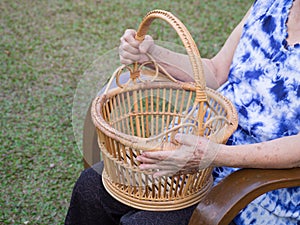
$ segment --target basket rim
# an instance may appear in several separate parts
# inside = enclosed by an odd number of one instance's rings
[[[147,147],[149,140],[149,138],[130,135],[122,132],[114,128],[103,118],[103,114],[101,113],[101,109],[106,100],[112,97],[116,96],[121,93],[137,90],[143,89],[160,88],[166,87],[185,90],[188,91],[196,91],[196,87],[194,83],[179,82],[176,83],[172,82],[163,82],[165,83],[154,82],[140,83],[126,89],[118,88],[111,89],[108,93],[97,97],[93,100],[91,110],[91,114],[94,125],[102,132],[111,138],[115,139],[121,143],[128,146],[145,150],[150,150],[154,148],[148,149]],[[208,96],[212,98],[221,105],[227,110],[227,118],[229,122],[229,125],[227,125],[225,134],[221,142],[224,143],[232,134],[237,128],[238,124],[238,115],[236,110],[232,102],[227,98],[217,91],[210,88],[206,87],[206,92]]]

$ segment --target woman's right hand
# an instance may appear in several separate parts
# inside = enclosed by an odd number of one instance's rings
[[[152,37],[148,35],[146,35],[144,41],[140,42],[135,39],[136,31],[132,29],[127,29],[123,35],[120,39],[121,43],[120,42],[119,50],[120,62],[123,64],[128,65],[133,63],[136,62],[142,63],[149,60],[148,56],[145,54],[147,53],[151,54],[154,49],[154,42]]]

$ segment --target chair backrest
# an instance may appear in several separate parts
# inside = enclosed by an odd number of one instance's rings
[[[83,138],[83,155],[84,167],[86,168],[90,167],[101,160],[100,151],[97,140],[97,136],[96,129],[92,121],[91,114],[91,105],[90,105],[86,115],[84,123]]]

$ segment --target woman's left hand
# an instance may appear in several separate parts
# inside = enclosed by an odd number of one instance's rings
[[[199,169],[203,169],[211,165],[216,155],[220,145],[210,141],[206,138],[198,136],[183,134],[177,134],[174,139],[179,143],[178,147],[174,150],[168,150],[168,147],[166,147],[161,151],[144,152],[136,158],[142,164],[138,167],[142,170],[152,170],[156,171],[153,175],[154,177],[167,176],[173,175],[177,173],[187,173],[192,172]]]

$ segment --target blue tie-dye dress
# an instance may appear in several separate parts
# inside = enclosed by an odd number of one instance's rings
[[[286,24],[290,10],[293,4],[293,0],[259,0],[254,3],[252,12],[245,23],[240,41],[236,50],[230,70],[228,81],[220,87],[219,91],[233,102],[239,114],[239,125],[237,130],[228,141],[228,145],[237,145],[261,142],[296,134],[300,131],[300,43],[290,47],[286,40],[288,34]],[[259,197],[247,206],[235,219],[236,224],[279,225],[300,224],[300,186],[295,188],[281,189],[270,192]],[[214,169],[215,184],[238,168],[219,167]]]

